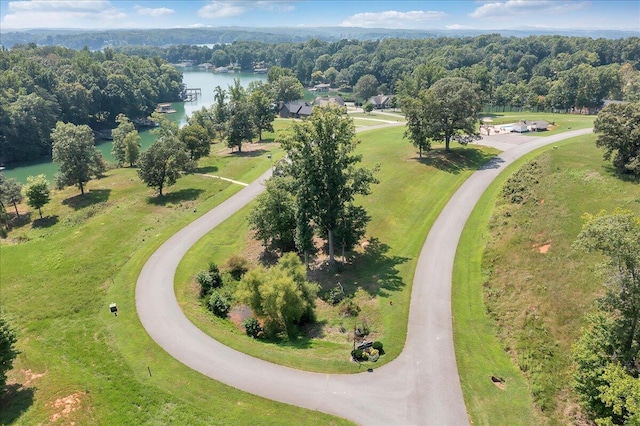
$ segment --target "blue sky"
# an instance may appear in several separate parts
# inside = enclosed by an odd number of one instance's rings
[[[446,1],[297,0],[257,1],[242,0],[206,1],[87,0],[75,1],[53,0],[0,0],[0,26],[3,30],[33,28],[73,28],[96,29],[138,28],[209,27],[234,26],[257,27],[338,26],[419,29],[514,29],[518,28],[640,30],[640,0],[480,0]]]

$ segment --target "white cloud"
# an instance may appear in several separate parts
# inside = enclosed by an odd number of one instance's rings
[[[341,23],[341,26],[350,27],[379,28],[399,28],[412,29],[423,28],[425,24],[429,21],[437,20],[445,17],[446,13],[439,11],[411,11],[407,12],[391,11],[385,11],[376,13],[370,12],[360,13],[350,16]]]
[[[164,7],[156,8],[148,8],[136,5],[135,8],[138,14],[141,15],[153,17],[160,17],[173,14],[175,13],[175,10]]]
[[[533,16],[544,16],[544,14],[559,14],[581,9],[588,4],[586,1],[534,0],[507,0],[505,1],[494,1],[485,3],[474,10],[470,15],[473,18],[502,18],[514,16],[532,15]]]
[[[199,8],[198,15],[204,18],[214,19],[230,17],[241,15],[248,11],[258,9],[263,10],[285,12],[293,10],[295,1],[291,0],[267,1],[226,0],[219,0],[215,1],[211,1],[200,9]]]
[[[461,30],[470,29],[471,27],[466,26],[458,24],[452,24],[450,25],[446,25],[445,28],[451,30]]]
[[[113,6],[110,1],[104,0],[69,1],[45,0],[25,0],[21,1],[12,1],[8,3],[8,11],[1,23],[3,28],[106,28],[123,27],[127,15]]]

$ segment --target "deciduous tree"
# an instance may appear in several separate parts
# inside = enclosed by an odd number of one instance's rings
[[[181,176],[183,172],[189,173],[195,169],[195,163],[189,158],[189,154],[185,151],[184,146],[176,137],[169,136],[161,138],[155,142],[144,152],[140,155],[138,173],[140,178],[147,186],[157,189],[160,196],[163,196],[163,188],[174,184]]]
[[[13,205],[17,216],[19,217],[19,212],[17,208],[17,204],[23,200],[22,189],[22,185],[14,178],[7,178],[0,172],[0,203],[4,206],[9,205]]]
[[[640,177],[640,102],[624,104],[610,104],[601,110],[594,123],[594,129],[597,134],[596,145],[604,149],[604,160],[613,160],[613,164],[619,172],[632,174]]]
[[[53,162],[59,163],[59,167],[62,178],[62,183],[66,185],[76,185],[80,190],[84,195],[84,185],[94,177],[99,176],[105,171],[105,165],[101,153],[94,147],[94,138],[92,130],[86,125],[75,126],[74,124],[58,122],[54,130],[51,135],[53,141],[52,154]]]
[[[0,316],[0,396],[3,392],[5,384],[6,386],[7,374],[6,374],[13,366],[13,361],[19,353],[15,346],[18,339],[14,330],[3,316]]]
[[[267,333],[274,335],[279,332],[283,331],[287,337],[293,337],[298,325],[313,318],[313,312],[318,286],[307,281],[304,267],[295,253],[286,253],[279,261],[277,265],[268,269],[258,267],[247,272],[239,284],[236,297],[239,301],[250,306],[254,313],[265,320]]]
[[[372,170],[356,167],[361,160],[361,156],[352,154],[357,144],[353,120],[344,114],[342,109],[331,106],[314,109],[314,114],[307,120],[293,125],[291,131],[281,140],[289,161],[284,167],[285,173],[293,177],[298,207],[298,218],[312,221],[320,229],[322,234],[327,236],[330,262],[334,264],[334,235],[341,217],[345,212],[346,206],[353,202],[355,195],[369,195],[371,183],[377,183]],[[307,227],[302,222],[297,227]]]
[[[50,194],[49,183],[44,174],[36,176],[31,176],[27,177],[27,182],[23,189],[24,196],[27,198],[27,205],[38,210],[41,219],[43,217],[40,209],[50,201]]]
[[[198,159],[209,155],[210,151],[210,140],[209,135],[205,128],[197,124],[188,124],[181,128],[178,133],[178,139],[185,145],[186,149],[189,153],[192,160],[198,160]]]
[[[112,134],[113,140],[111,153],[118,164],[119,167],[126,162],[125,155],[125,137],[130,133],[137,132],[133,123],[123,114],[119,114],[116,119],[118,126],[112,130]]]

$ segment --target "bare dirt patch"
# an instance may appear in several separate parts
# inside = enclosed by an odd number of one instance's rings
[[[547,243],[547,244],[542,245],[537,248],[540,254],[546,254],[549,250],[551,246],[551,243]]]
[[[76,411],[79,407],[82,398],[84,394],[83,392],[77,392],[62,398],[58,399],[51,404],[51,407],[59,411],[57,411],[49,417],[50,422],[55,422],[62,418],[68,418],[72,412]],[[67,424],[73,425],[76,423],[74,422],[70,422]]]
[[[24,374],[25,380],[22,385],[23,387],[27,387],[31,385],[34,381],[42,377],[46,374],[46,372],[42,373],[34,373],[29,369],[27,370],[20,370],[20,373]]]

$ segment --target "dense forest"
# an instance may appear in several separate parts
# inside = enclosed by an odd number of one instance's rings
[[[92,50],[100,50],[106,47],[133,45],[155,46],[213,44],[229,44],[239,41],[260,41],[268,43],[303,42],[314,38],[328,42],[335,42],[345,39],[370,40],[380,40],[389,38],[408,39],[422,39],[432,37],[473,37],[486,34],[487,30],[456,29],[458,30],[365,28],[341,27],[233,27],[142,29],[82,30],[65,30],[57,29],[2,32],[0,43],[6,47],[33,42],[39,45],[62,46],[77,49],[87,47]],[[538,29],[508,30],[503,29],[496,32],[506,36],[524,37],[534,35],[557,35],[602,38],[618,38],[639,36],[637,31],[604,30],[564,30],[536,28]]]
[[[397,94],[406,99],[415,96],[443,77],[462,77],[475,84],[484,105],[497,109],[509,107],[547,111],[595,113],[605,100],[640,101],[640,37],[617,39],[553,36],[505,37],[498,34],[487,34],[474,37],[444,37],[419,39],[345,40],[331,42],[314,39],[303,42],[274,44],[257,41],[239,41],[211,46],[183,45],[165,47],[143,46],[122,46],[91,53],[87,48],[77,51],[59,47],[37,47],[34,43],[0,51],[0,160],[7,162],[28,159],[50,154],[50,132],[57,120],[94,126],[112,124],[120,112],[133,119],[149,115],[157,102],[179,99],[182,74],[170,64],[189,60],[195,64],[210,63],[217,67],[232,65],[248,71],[258,66],[291,71],[299,81],[307,85],[326,83],[345,92],[353,91],[356,99],[365,100],[373,94]]]
[[[443,75],[466,78],[480,87],[486,104],[542,109],[568,110],[586,108],[590,112],[601,105],[603,99],[640,100],[640,38],[635,37],[613,40],[558,36],[505,37],[495,34],[464,38],[390,39],[374,41],[343,40],[336,42],[326,42],[316,39],[301,43],[270,44],[256,41],[240,41],[230,44],[220,44],[212,47],[187,45],[165,47],[135,46],[118,47],[118,51],[145,56],[159,56],[173,63],[189,60],[197,64],[209,62],[216,66],[235,64],[246,70],[251,70],[255,64],[276,65],[294,70],[297,78],[305,84],[324,82],[343,88],[354,87],[362,76],[370,75],[376,78],[381,93],[396,94],[399,89],[398,82],[408,76],[414,76],[428,86]]]
[[[112,127],[118,114],[122,113],[132,118],[147,117],[152,113],[158,102],[179,100],[182,89],[182,73],[159,57],[145,58],[118,53],[108,49],[101,52],[91,52],[87,49],[77,51],[60,47],[39,47],[32,44],[0,51],[0,162],[7,162],[31,159],[51,154],[51,132],[57,121],[70,122],[78,125],[87,124],[95,128],[107,126]]]

